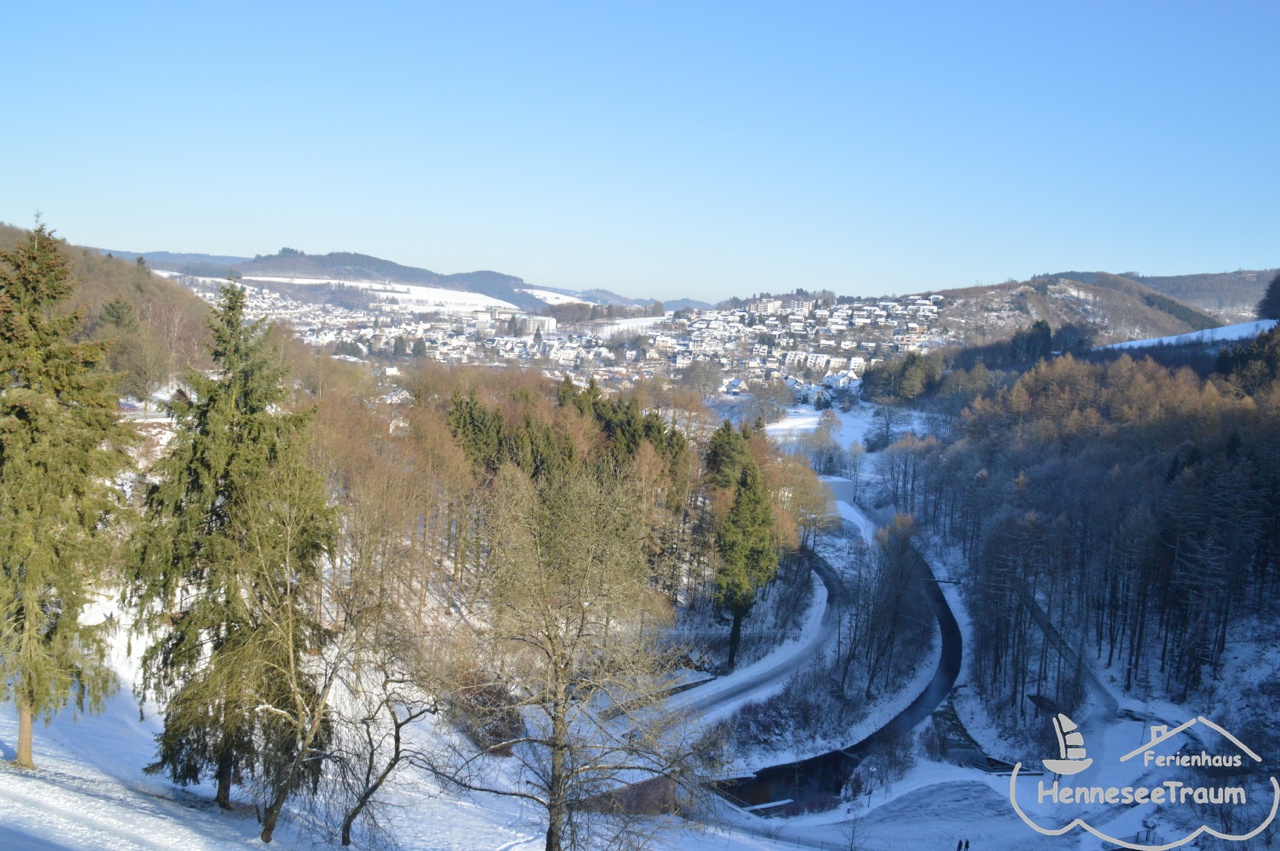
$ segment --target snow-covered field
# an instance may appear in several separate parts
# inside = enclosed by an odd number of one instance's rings
[[[846,449],[854,439],[866,445],[869,436],[883,426],[875,420],[875,415],[880,406],[867,402],[858,402],[847,413],[836,408],[829,409],[837,420],[830,434],[837,444]],[[818,411],[808,405],[798,405],[787,408],[783,418],[766,426],[766,433],[785,447],[790,441],[812,432],[819,427],[822,417],[828,411]],[[895,434],[904,430],[913,430],[921,434],[927,423],[927,416],[915,411],[899,408],[894,426]]]
[[[606,323],[593,326],[591,331],[595,336],[604,339],[621,334],[636,334],[658,325],[667,319],[665,315],[655,317],[635,317],[616,320]]]
[[[592,303],[582,299],[571,295],[545,290],[526,288],[519,290],[540,300],[549,305],[580,304],[590,304]]]
[[[515,306],[507,302],[481,294],[449,289],[366,280],[352,281],[335,281],[331,279],[264,276],[243,277],[242,283],[250,285],[265,283],[284,283],[302,286],[336,284],[370,291],[376,294],[395,298],[401,305],[416,311],[427,312],[449,312],[462,313],[493,308],[519,310]]]

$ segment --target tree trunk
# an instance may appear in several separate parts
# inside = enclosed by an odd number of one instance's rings
[[[545,839],[545,851],[562,851],[563,844],[562,829],[553,816],[548,826]]]
[[[19,704],[19,730],[17,752],[15,764],[21,768],[35,769],[32,752],[33,738],[33,714],[29,705],[24,702]]]
[[[744,614],[739,610],[735,609],[732,615],[732,623],[730,636],[729,651],[727,666],[729,672],[733,671],[740,642],[742,622],[744,618]]]
[[[552,711],[550,769],[547,793],[548,826],[545,841],[545,851],[562,851],[564,834],[568,816],[568,789],[567,778],[568,766],[565,759],[569,735],[567,716],[569,699],[563,682],[566,678],[557,676],[558,681]]]
[[[289,778],[278,786],[273,797],[264,814],[263,829],[259,839],[265,844],[269,844],[272,840],[275,827],[280,813],[292,788],[292,776],[294,772],[291,770]]]
[[[296,783],[302,765],[310,752],[311,745],[320,726],[320,714],[317,714],[317,721],[311,724],[304,739],[299,743],[299,747],[284,776],[276,787],[271,801],[264,813],[262,834],[260,838],[263,843],[270,843],[279,816]]]
[[[233,757],[229,750],[223,752],[219,757],[216,775],[217,789],[215,799],[216,803],[223,809],[230,809],[230,794],[233,772]]]
[[[346,815],[341,826],[341,845],[345,847],[351,845],[351,833],[354,824],[386,780],[398,765],[402,757],[401,734],[401,727],[400,723],[395,723],[394,732],[394,750],[386,765],[375,780],[365,788],[357,799],[356,803]]]
[[[303,764],[312,752],[311,748],[323,727],[328,696],[334,681],[330,679],[317,697],[315,709],[297,744],[298,749],[286,773],[277,787],[272,801],[265,814],[261,841],[270,844],[279,814],[296,784]]]
[[[351,843],[351,834],[354,823],[358,818],[365,808],[372,795],[371,791],[367,790],[360,797],[356,805],[346,815],[341,826],[341,835],[340,844],[344,847],[348,847]]]

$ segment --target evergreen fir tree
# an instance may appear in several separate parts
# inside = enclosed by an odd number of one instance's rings
[[[0,253],[0,673],[0,698],[14,700],[19,718],[16,764],[32,768],[33,718],[48,718],[74,695],[76,710],[97,710],[116,683],[106,664],[103,629],[79,622],[111,550],[104,522],[118,505],[117,492],[106,483],[126,462],[121,447],[129,436],[117,422],[117,403],[105,365],[104,343],[73,343],[70,337],[79,324],[79,316],[58,316],[54,309],[71,294],[72,284],[62,242],[40,225],[15,249]]]
[[[732,487],[739,480],[743,466],[747,458],[746,438],[726,419],[710,438],[705,458],[707,474],[712,484],[722,489]]]
[[[1268,319],[1275,319],[1280,320],[1280,272],[1276,273],[1256,308],[1257,318],[1261,320]]]
[[[472,461],[479,464],[492,473],[496,472],[506,457],[505,448],[508,441],[507,428],[500,412],[491,410],[479,402],[473,390],[465,396],[455,391],[447,413],[447,422],[452,434]]]
[[[557,402],[559,406],[563,408],[575,403],[577,398],[577,390],[570,376],[566,374],[558,388],[557,393]]]
[[[716,541],[721,559],[716,581],[716,602],[721,611],[727,612],[732,619],[728,663],[728,669],[733,669],[740,640],[742,623],[754,605],[758,590],[774,578],[778,562],[773,537],[773,520],[768,494],[757,466],[749,459],[743,464],[732,506],[717,532]]]
[[[577,395],[575,402],[581,413],[587,416],[596,417],[605,398],[593,375],[589,380],[587,388]]]
[[[302,436],[309,414],[286,413],[285,368],[261,324],[244,325],[244,291],[227,284],[210,323],[213,333],[212,358],[220,373],[212,379],[194,372],[186,376],[194,394],[177,397],[170,407],[179,425],[168,456],[157,464],[158,479],[146,495],[146,523],[135,539],[131,593],[144,615],[138,625],[155,628],[155,640],[143,655],[143,692],[165,700],[165,727],[158,739],[158,760],[148,768],[186,786],[212,772],[217,784],[216,801],[228,808],[231,785],[259,775],[274,802],[282,765],[297,765],[297,740],[272,707],[317,696],[321,685],[299,674],[302,654],[317,648],[322,637],[315,615],[321,559],[333,533],[331,512],[325,504],[322,480],[302,462]]]

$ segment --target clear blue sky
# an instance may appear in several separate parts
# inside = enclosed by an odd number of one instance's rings
[[[1280,2],[1015,2],[879,3],[613,2],[584,3],[10,3],[0,24],[0,64],[4,77],[0,221],[30,226],[35,211],[71,242],[135,251],[169,250],[252,256],[288,246],[313,253],[358,251],[446,273],[489,268],[521,276],[533,285],[610,288],[628,295],[716,300],[732,294],[824,287],[848,294],[905,293],[1074,269],[1169,274],[1280,266]]]

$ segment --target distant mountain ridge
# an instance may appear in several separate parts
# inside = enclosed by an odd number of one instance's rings
[[[1076,282],[1093,294],[1093,319],[1113,320],[1113,334],[1140,333],[1157,336],[1193,331],[1252,318],[1254,307],[1277,270],[1240,270],[1235,272],[1166,276],[1071,271],[1038,276],[1018,287],[1001,286],[947,290],[943,294],[975,294],[980,290],[988,292],[989,307],[1010,298],[1020,312],[1042,314],[1052,322],[1084,321],[1089,318],[1089,308],[1048,297],[1047,282]],[[372,281],[447,289],[486,295],[531,312],[544,312],[553,302],[525,290],[559,294],[602,306],[648,306],[654,299],[629,298],[601,288],[577,290],[527,283],[520,277],[490,270],[443,274],[355,252],[333,252],[318,256],[285,247],[275,254],[251,258],[193,253],[112,251],[113,255],[129,261],[140,256],[154,269],[207,277],[225,277],[234,273],[246,278],[265,277],[316,279],[338,282]],[[668,310],[711,308],[707,302],[684,298],[663,303]]]
[[[941,291],[948,301],[943,322],[965,332],[967,344],[979,345],[1006,338],[1040,320],[1046,321],[1054,330],[1068,324],[1089,328],[1096,344],[1109,344],[1135,339],[1171,336],[1222,326],[1222,321],[1200,309],[1184,303],[1129,278],[1097,272],[1089,283],[1067,275],[1038,277],[1028,281]]]
[[[480,294],[495,298],[530,312],[541,312],[550,304],[524,290],[537,289],[572,296],[594,304],[622,306],[643,306],[651,303],[651,299],[632,299],[601,289],[578,291],[546,286],[533,287],[517,276],[486,270],[461,273],[443,274],[355,252],[333,252],[322,255],[313,255],[290,248],[284,248],[276,254],[246,258],[230,256],[163,252],[144,252],[110,251],[112,255],[128,260],[141,257],[154,269],[204,277],[225,277],[235,274],[244,278],[283,278],[316,279],[336,282],[374,281],[413,286],[433,287]]]
[[[540,311],[547,303],[521,291],[528,285],[521,278],[487,270],[453,274],[442,274],[416,267],[411,267],[368,255],[346,252],[335,252],[324,255],[310,255],[285,247],[277,255],[259,256],[235,266],[234,270],[245,278],[262,277],[312,278],[336,281],[383,281],[391,283],[432,287],[483,294],[509,303],[526,310]]]
[[[1144,276],[1131,271],[1112,276],[1135,282],[1208,312],[1227,321],[1236,322],[1252,318],[1257,304],[1261,299],[1269,282],[1280,269],[1238,270],[1234,272],[1192,274],[1172,276]],[[1047,278],[1062,278],[1093,284],[1109,273],[1070,271],[1041,276]]]
[[[195,253],[177,253],[164,251],[143,253],[120,251],[106,252],[126,260],[134,260],[141,255],[149,265],[154,267],[160,264],[172,265],[189,264],[199,264],[218,265],[230,267],[240,263],[246,262],[252,258],[234,256],[214,255]]]
[[[686,309],[697,310],[710,310],[715,306],[707,302],[694,299],[683,298],[663,302],[664,306],[667,310],[674,311]]]

